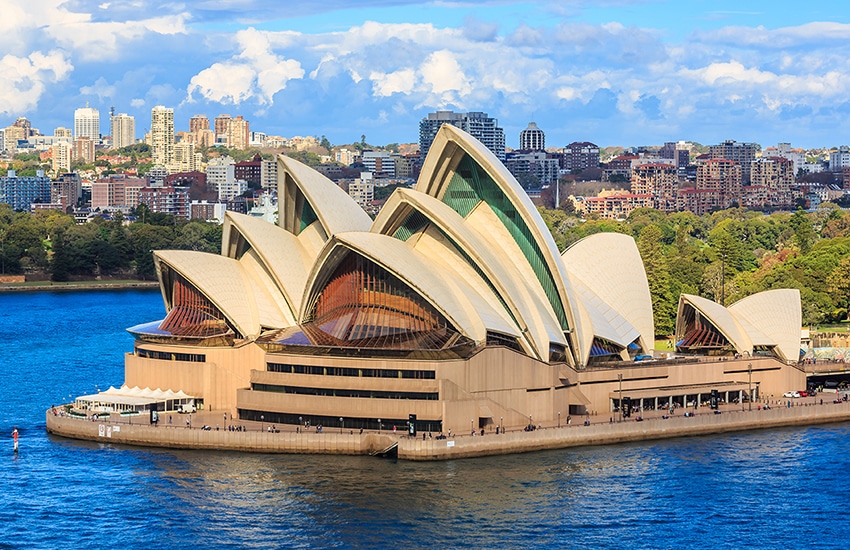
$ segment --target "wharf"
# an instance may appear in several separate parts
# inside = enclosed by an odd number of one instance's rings
[[[590,425],[577,424],[546,427],[528,432],[521,430],[496,435],[492,431],[483,436],[455,435],[447,439],[423,438],[421,432],[414,439],[401,432],[360,432],[346,429],[326,429],[323,434],[312,431],[296,431],[288,425],[285,431],[273,432],[251,422],[234,421],[248,431],[208,430],[180,425],[183,415],[174,415],[179,424],[153,426],[138,418],[131,423],[126,419],[93,422],[89,420],[54,415],[52,408],[46,412],[47,433],[69,438],[148,447],[269,453],[312,454],[375,455],[397,444],[398,459],[420,461],[441,460],[499,455],[584,446],[612,444],[785,427],[824,424],[850,421],[850,402],[833,403],[795,402],[789,408],[784,400],[782,406],[776,405],[769,409],[741,410],[726,406],[720,415],[704,409],[693,416],[685,417],[682,410],[666,419],[659,417],[648,418],[643,421],[599,422],[596,416]]]

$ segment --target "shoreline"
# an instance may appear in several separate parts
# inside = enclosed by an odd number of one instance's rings
[[[0,293],[5,292],[26,292],[59,291],[98,290],[152,289],[159,288],[158,281],[126,281],[114,282],[94,281],[89,282],[53,283],[49,282],[34,284],[30,283],[10,284],[0,284]]]
[[[232,422],[248,427],[248,431],[208,430],[183,426],[185,415],[176,415],[178,424],[154,426],[145,423],[144,416],[138,418],[135,424],[127,420],[94,421],[54,415],[51,408],[46,413],[46,429],[49,434],[75,439],[149,447],[180,449],[299,454],[378,455],[397,444],[398,459],[416,461],[435,461],[562,449],[573,447],[605,445],[796,426],[807,426],[850,421],[850,401],[841,403],[809,404],[748,411],[723,410],[721,414],[701,413],[688,417],[679,414],[666,418],[652,418],[641,421],[608,422],[547,427],[528,432],[518,430],[496,435],[492,432],[483,436],[455,435],[447,439],[422,439],[421,432],[414,438],[388,431],[359,433],[355,431],[329,429],[323,433],[308,431],[297,432],[290,426],[279,432],[269,432],[252,422],[242,421]],[[162,412],[159,418],[168,418]]]

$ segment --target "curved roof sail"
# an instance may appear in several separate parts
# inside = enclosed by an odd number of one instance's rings
[[[539,298],[500,247],[470,227],[456,211],[432,196],[410,189],[398,189],[387,201],[374,223],[372,231],[392,235],[397,239],[410,243],[414,249],[422,248],[422,232],[438,231],[437,236],[468,265],[469,274],[458,273],[458,277],[467,279],[480,278],[480,284],[475,285],[481,293],[486,289],[491,290],[495,307],[502,308],[523,337],[532,354],[542,360],[548,360],[550,343],[567,344],[549,303]],[[453,254],[449,252],[431,254],[439,259]]]
[[[631,236],[618,233],[599,233],[580,240],[563,252],[562,258],[567,273],[571,278],[591,316],[595,335],[625,347],[639,337],[641,346],[644,351],[652,350],[654,345],[654,323],[651,297],[644,266],[635,242]],[[608,327],[606,331],[601,330],[604,325]]]
[[[800,350],[800,328],[802,324],[802,316],[800,294],[799,289],[776,289],[761,292],[744,298],[731,305],[728,309],[739,318],[746,321],[751,327],[758,327],[759,333],[764,335],[764,340],[760,340],[756,334],[752,337],[754,345],[775,346],[775,351],[780,358],[787,362],[795,362],[799,360]]]
[[[342,232],[359,231],[368,231],[372,223],[365,211],[336,184],[315,170],[285,155],[278,155],[279,225],[291,233],[302,238],[306,247],[317,253],[329,237]]]
[[[274,282],[278,291],[285,299],[293,322],[299,311],[308,273],[312,265],[313,260],[298,238],[280,227],[258,218],[228,211],[225,215],[222,239],[222,255],[242,261],[246,253],[252,251],[259,257],[258,268],[262,269]]]
[[[550,304],[563,331],[573,334],[579,328],[570,306],[573,292],[562,275],[563,266],[552,236],[533,204],[511,174],[489,149],[463,131],[451,125],[443,125],[438,132],[424,162],[416,190],[432,196],[444,202],[480,232],[498,241],[515,264],[531,279],[536,280],[546,299]],[[576,350],[577,336],[573,336],[572,348]]]

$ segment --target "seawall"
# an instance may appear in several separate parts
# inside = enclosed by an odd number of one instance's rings
[[[258,430],[240,432],[142,424],[91,421],[46,413],[48,433],[70,438],[151,447],[218,450],[267,453],[368,455],[377,453],[398,442],[398,458],[408,460],[441,460],[487,456],[594,445],[601,445],[793,426],[812,425],[850,421],[850,402],[747,411],[725,410],[720,414],[702,413],[688,418],[679,413],[667,419],[597,423],[547,428],[530,431],[513,431],[498,435],[491,432],[484,436],[457,436],[447,439],[425,439],[387,432],[354,433],[329,429],[323,433],[286,431],[277,434]]]
[[[49,291],[53,292],[62,291],[103,290],[149,289],[154,289],[159,288],[159,282],[139,281],[138,282],[94,283],[54,283],[13,285],[0,283],[0,292],[30,292]]]

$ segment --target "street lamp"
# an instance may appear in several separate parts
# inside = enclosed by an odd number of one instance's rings
[[[303,421],[303,417],[299,416],[299,424],[300,428],[298,429],[303,429],[304,425]]]
[[[560,420],[561,414],[559,410],[558,415],[558,428],[560,428]]]
[[[474,436],[474,419],[472,419],[470,420],[471,426],[471,431]]]
[[[340,433],[342,433],[343,427],[343,417],[340,417]]]
[[[749,385],[748,391],[749,399],[748,398],[749,405],[749,409],[751,412],[752,408],[752,402],[753,398],[752,393],[752,365],[750,362],[748,365],[748,373],[749,381],[748,385]]]
[[[503,433],[504,433],[503,422],[503,417],[500,416],[500,425],[499,423],[500,428],[500,432]]]
[[[378,420],[378,429],[379,433],[380,433],[382,425],[382,422],[380,418]]]
[[[261,431],[264,431],[264,415],[261,415]]]
[[[619,421],[622,422],[623,418],[623,412],[622,389],[622,373],[618,373],[619,390],[619,404],[618,408],[619,412]]]

